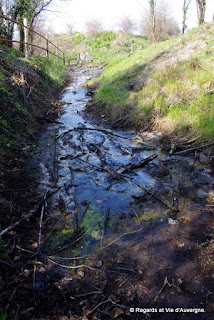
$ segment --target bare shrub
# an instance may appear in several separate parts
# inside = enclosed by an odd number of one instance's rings
[[[150,41],[160,41],[164,41],[170,38],[178,35],[180,31],[177,23],[175,19],[171,16],[167,7],[165,3],[161,3],[163,4],[157,6],[157,8],[155,12],[155,31],[154,31],[153,24],[153,18],[151,15],[150,11],[146,11],[143,17],[141,26],[142,30],[142,35],[147,37]],[[155,32],[155,36],[154,38],[154,33]]]
[[[103,31],[103,26],[101,21],[94,19],[95,20],[87,21],[86,24],[86,30],[89,35],[94,36],[98,33],[102,31]]]
[[[68,24],[67,24],[66,28],[67,32],[69,35],[73,35],[74,31],[73,25],[70,23]]]
[[[121,20],[120,27],[121,31],[127,34],[133,33],[133,32],[136,28],[136,26],[134,22],[129,18],[131,17],[126,16]]]
[[[35,34],[30,34],[33,35],[32,42],[35,45],[40,46],[44,48],[46,47],[45,39],[44,39],[37,34],[43,35],[41,36],[45,37],[48,36],[48,38],[50,41],[54,33],[54,29],[50,26],[47,27],[44,20],[42,19],[37,19],[37,20],[34,26],[34,30],[39,34],[34,33]],[[31,54],[34,54],[39,56],[44,54],[44,50],[35,47],[31,47]]]

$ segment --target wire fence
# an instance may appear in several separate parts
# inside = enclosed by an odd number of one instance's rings
[[[46,58],[48,62],[49,60],[49,55],[51,54],[57,57],[58,64],[61,59],[65,65],[65,53],[59,48],[58,43],[56,46],[53,42],[49,41],[47,35],[46,37],[42,35],[33,29],[28,26],[28,23],[26,18],[24,18],[23,23],[23,24],[0,14],[0,18],[11,22],[24,28],[25,41],[20,41],[11,39],[3,38],[0,37],[0,44],[3,43],[16,43],[23,44],[24,46],[25,58],[29,60],[30,53],[30,49],[29,51],[30,46],[33,47],[46,51]],[[46,44],[45,48],[35,44],[31,43],[30,42],[29,32],[36,34],[40,37],[46,40]],[[54,53],[48,49],[51,44],[56,49],[56,53]],[[59,55],[61,54],[62,56]]]

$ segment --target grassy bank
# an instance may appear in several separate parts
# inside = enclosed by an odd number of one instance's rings
[[[141,51],[141,50],[149,45],[149,44],[145,37],[129,34],[125,34],[122,32],[103,31],[97,33],[93,36],[86,33],[75,33],[71,35],[65,34],[57,34],[50,36],[53,42],[60,43],[60,47],[66,54],[66,58],[72,58],[77,57],[77,54],[81,52],[88,52],[91,56],[96,57],[101,57],[103,63],[112,59],[118,56],[124,57],[135,52]]]
[[[58,65],[53,61],[47,62],[45,58],[32,58],[28,61],[25,60],[22,53],[13,49],[4,46],[0,46],[0,227],[1,231],[22,217],[23,214],[29,212],[33,205],[32,192],[32,185],[28,179],[26,173],[27,170],[25,160],[33,149],[34,139],[37,131],[41,124],[43,119],[47,118],[50,119],[52,114],[54,115],[55,101],[54,97],[59,89],[63,86],[66,78],[66,72],[65,68],[62,64]],[[7,319],[7,309],[11,309],[11,304],[3,304],[8,293],[4,286],[1,275],[0,296],[2,303],[0,309],[0,319]],[[7,260],[8,249],[10,241],[4,242],[0,236],[0,257],[4,266]]]
[[[149,46],[137,53],[125,58],[119,57],[109,62],[101,77],[95,80],[100,84],[95,96],[95,100],[99,103],[98,111],[105,114],[112,122],[119,119],[127,125],[138,129],[142,129],[150,123],[156,129],[168,134],[184,136],[190,135],[208,139],[214,137],[214,113],[213,109],[214,101],[214,55],[214,42],[213,38],[214,26],[214,22],[191,30],[178,38]]]
[[[10,215],[15,215],[19,210],[17,206],[17,201],[22,201],[18,191],[25,184],[24,177],[24,159],[27,151],[33,143],[37,131],[44,119],[49,118],[54,114],[54,96],[59,88],[63,85],[66,75],[65,69],[62,64],[58,65],[51,60],[48,64],[44,58],[31,58],[30,61],[26,61],[21,52],[5,47],[0,46],[0,51],[0,146],[0,213],[4,218],[1,222],[6,225],[10,225]]]
[[[54,61],[46,62],[45,58],[33,58],[29,61],[25,61],[25,60],[20,52],[6,47],[0,47],[0,54],[1,63],[0,76],[0,101],[1,105],[0,114],[0,134],[1,138],[0,143],[0,163],[4,162],[4,158],[13,148],[25,143],[24,141],[33,135],[39,124],[39,118],[47,112],[53,111],[52,95],[55,90],[61,86],[62,86],[65,78],[65,68],[61,65],[57,65]]]

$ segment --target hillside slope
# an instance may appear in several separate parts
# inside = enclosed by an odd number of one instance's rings
[[[149,43],[146,38],[138,35],[126,34],[122,32],[102,31],[103,32],[98,32],[94,35],[79,33],[78,32],[71,35],[67,34],[56,34],[50,35],[50,39],[55,43],[60,43],[60,47],[65,53],[67,57],[77,57],[77,54],[81,52],[87,52],[93,56],[100,56],[102,60],[105,64],[106,61],[116,57],[119,55],[123,57],[133,53],[134,52],[138,52],[147,47]]]
[[[19,202],[22,201],[20,193],[26,181],[25,176],[26,169],[24,164],[24,160],[33,145],[36,132],[41,125],[46,123],[54,112],[54,96],[57,90],[64,82],[65,74],[65,70],[61,65],[59,66],[53,62],[46,63],[45,58],[33,58],[29,61],[25,61],[21,52],[0,45],[0,148],[0,215],[2,214],[4,220],[0,220],[1,227],[9,224],[10,216],[15,214]],[[6,219],[4,213],[7,212]]]
[[[197,136],[210,139],[214,136],[214,113],[213,109],[214,99],[214,41],[213,37],[214,31],[214,24],[213,22],[191,30],[185,34],[175,39],[152,45],[124,59],[119,57],[109,62],[101,77],[95,81],[100,84],[95,96],[96,108],[96,112],[102,113],[115,124],[130,126],[141,130],[151,125],[151,129],[157,129],[166,134],[194,137]]]

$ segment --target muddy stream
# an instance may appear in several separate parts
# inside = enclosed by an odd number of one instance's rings
[[[62,260],[53,260],[61,264],[74,265],[80,262],[65,259],[84,255],[95,256],[92,265],[98,268],[103,264],[104,256],[118,269],[116,263],[124,263],[118,268],[129,274],[133,270],[140,275],[143,286],[134,285],[135,293],[127,287],[129,281],[121,280],[120,289],[130,295],[151,299],[156,303],[160,300],[167,299],[164,292],[165,286],[161,291],[167,273],[168,281],[175,281],[174,286],[168,286],[170,290],[180,289],[178,301],[184,305],[192,302],[185,297],[185,289],[182,284],[190,282],[195,293],[200,283],[200,289],[209,292],[209,285],[204,289],[202,281],[191,273],[198,268],[193,266],[192,245],[197,242],[195,237],[201,232],[200,244],[204,241],[202,229],[206,230],[206,235],[212,232],[199,223],[209,214],[203,209],[212,196],[214,180],[209,167],[202,165],[192,157],[164,154],[158,143],[158,133],[150,133],[141,138],[133,132],[118,130],[99,124],[87,112],[87,105],[91,99],[84,84],[101,73],[101,68],[94,66],[79,66],[70,71],[73,81],[64,91],[61,98],[63,108],[56,122],[49,125],[40,137],[34,159],[34,173],[37,177],[40,193],[46,196],[46,207],[42,235],[42,250],[46,255],[62,257]],[[195,296],[195,308],[201,298]],[[149,159],[144,164],[144,159]]]

